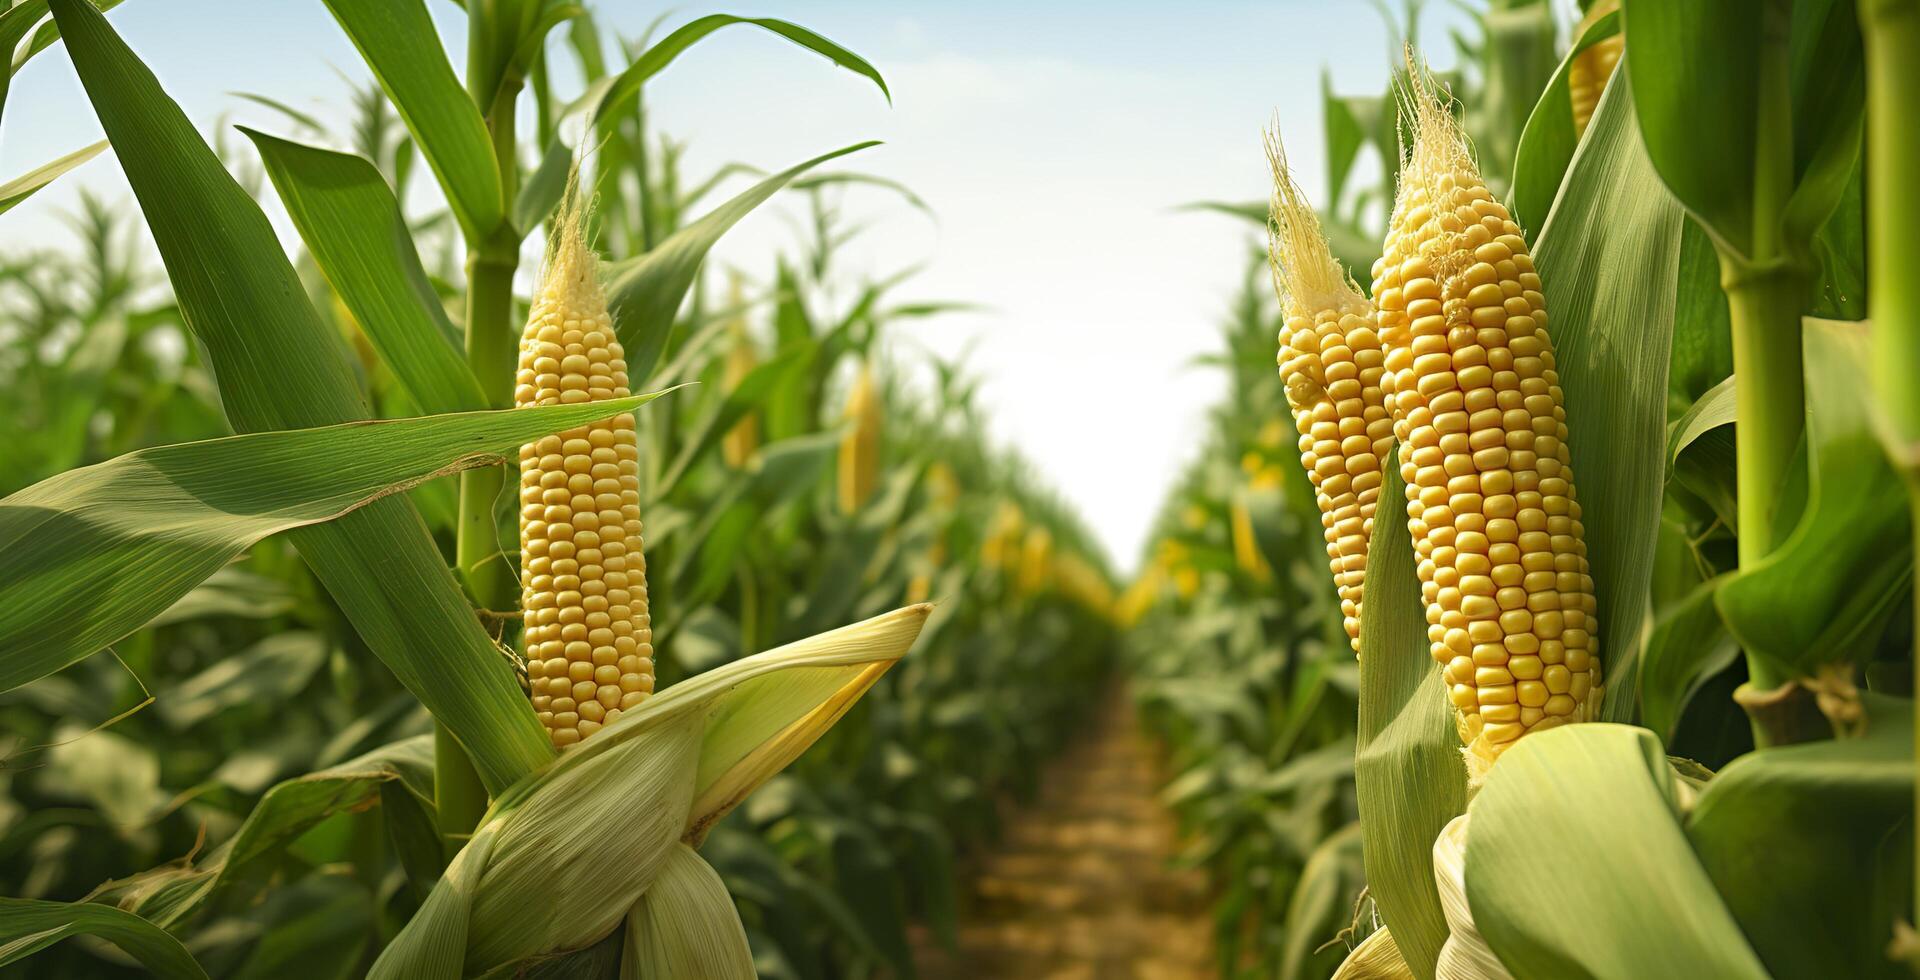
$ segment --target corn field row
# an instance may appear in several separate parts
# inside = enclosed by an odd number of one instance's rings
[[[1269,200],[1207,203],[1252,244],[1208,369],[1225,384],[1127,582],[1043,470],[990,438],[975,374],[901,342],[907,328],[968,304],[900,300],[911,269],[877,279],[851,272],[849,200],[926,207],[847,145],[780,169],[697,172],[648,115],[647,82],[718,30],[812,51],[891,103],[881,68],[791,21],[710,13],[627,41],[583,7],[544,0],[468,0],[459,65],[422,0],[323,0],[363,63],[343,130],[269,93],[241,93],[279,125],[201,133],[114,25],[115,0],[17,0],[0,10],[0,124],[12,75],[31,58],[66,58],[107,138],[0,186],[0,214],[102,152],[119,160],[133,204],[82,194],[69,240],[0,248],[0,659],[0,974],[39,977],[914,977],[918,949],[962,949],[976,873],[1072,747],[1131,728],[1091,715],[1123,704],[1154,738],[1182,845],[1170,862],[1209,884],[1214,965],[1222,978],[1895,977],[1915,974],[1914,543],[1920,518],[1920,310],[1903,274],[1920,226],[1920,144],[1898,111],[1920,92],[1920,5],[1908,0],[1591,0],[1572,21],[1546,0],[1490,0],[1443,46],[1421,37],[1418,1],[1385,13],[1396,64],[1370,93],[1320,92],[1324,182],[1304,176],[1277,121],[1246,147],[1272,176]],[[729,229],[774,199],[802,211],[800,240],[761,269],[707,260]]]

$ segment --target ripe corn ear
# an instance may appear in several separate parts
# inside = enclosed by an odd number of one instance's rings
[[[629,413],[525,444],[521,449],[520,534],[525,650],[533,707],[556,745],[563,748],[590,736],[647,697],[654,688],[654,667],[639,508],[636,433]],[[582,205],[571,198],[558,218],[520,346],[515,395],[516,408],[604,400],[629,395],[627,368],[598,277],[597,256],[584,244]]]
[[[1317,217],[1292,178],[1277,134],[1269,131],[1267,149],[1273,180],[1269,252],[1276,291],[1281,299],[1286,323],[1279,337],[1278,366],[1297,430],[1300,458],[1311,480],[1322,519],[1326,549],[1351,646],[1358,653],[1367,554],[1382,478],[1382,465],[1393,438],[1393,426],[1382,385],[1385,361],[1373,307],[1332,255]]]
[[[1575,56],[1568,70],[1568,85],[1576,138],[1583,135],[1624,49],[1624,34],[1616,34],[1586,48]],[[1571,34],[1575,42],[1596,21],[1619,7],[1618,0],[1596,0]]]
[[[852,426],[839,446],[838,467],[838,499],[842,513],[850,515],[858,511],[871,496],[877,485],[879,466],[879,447],[882,425],[881,406],[870,363],[863,362],[848,396],[844,417]]]
[[[1374,267],[1378,320],[1386,349],[1387,383],[1433,656],[1440,662],[1470,759],[1488,765],[1521,734],[1596,716],[1601,695],[1595,600],[1567,445],[1567,427],[1541,286],[1520,228],[1483,182],[1464,137],[1421,69],[1410,71],[1407,111],[1414,136],[1382,257]]]

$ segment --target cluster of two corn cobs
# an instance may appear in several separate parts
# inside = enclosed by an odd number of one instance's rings
[[[1348,633],[1358,651],[1367,556],[1389,445],[1396,445],[1433,657],[1438,661],[1470,755],[1489,763],[1523,734],[1595,716],[1601,692],[1593,588],[1566,441],[1567,429],[1541,283],[1520,228],[1484,183],[1454,118],[1416,71],[1408,84],[1413,139],[1369,300],[1331,256],[1316,217],[1292,181],[1276,139],[1270,146],[1275,174],[1273,257],[1286,320],[1277,360],[1300,434],[1301,457],[1314,486]]]

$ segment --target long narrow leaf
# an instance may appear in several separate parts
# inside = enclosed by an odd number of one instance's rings
[[[108,941],[135,958],[154,975],[169,980],[205,980],[209,976],[177,939],[139,916],[106,905],[9,898],[0,898],[0,967],[15,963],[57,942],[79,935],[92,935]]]
[[[22,202],[63,174],[90,160],[107,147],[108,142],[103,140],[48,162],[12,180],[0,185],[0,215]]]
[[[825,154],[769,177],[671,236],[643,256],[609,266],[608,303],[627,355],[630,378],[644,385],[667,346],[678,309],[708,251],[729,228],[801,174],[822,163],[878,144],[871,140]]]
[[[646,80],[658,73],[699,40],[726,26],[741,24],[756,26],[827,57],[836,64],[872,80],[891,103],[891,94],[877,69],[854,53],[815,33],[792,23],[772,18],[750,18],[724,14],[712,14],[695,20],[679,28],[645,51],[620,73],[596,83],[574,107],[593,121],[621,113],[626,102],[637,94]]]
[[[446,415],[416,419],[250,434],[136,452],[93,466],[68,471],[0,500],[0,591],[9,597],[0,612],[0,690],[9,690],[88,656],[144,624],[261,538],[296,527],[328,521],[426,480],[510,457],[523,442],[634,408],[654,395],[588,404]]]
[[[480,385],[458,350],[459,338],[422,264],[392,192],[375,166],[362,157],[298,144],[242,127],[260,152],[266,170],[315,261],[386,363],[421,408],[428,412],[475,411],[488,406]]]
[[[1405,509],[1405,488],[1395,467],[1388,466],[1379,501],[1364,590],[1358,728],[1354,762],[1355,787],[1364,842],[1362,850],[1369,889],[1400,950],[1417,976],[1430,976],[1448,933],[1432,869],[1432,845],[1443,826],[1465,810],[1467,776],[1440,667],[1431,657],[1411,542],[1403,522],[1393,518]]]
[[[423,0],[325,0],[328,7],[378,79],[442,185],[470,244],[494,230],[504,219],[502,185],[485,122],[447,60]]]

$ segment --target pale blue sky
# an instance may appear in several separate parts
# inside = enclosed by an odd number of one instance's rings
[[[802,23],[863,55],[885,75],[895,96],[891,109],[869,82],[753,28],[732,27],[692,50],[647,88],[656,123],[689,144],[689,172],[699,175],[732,160],[774,169],[865,138],[888,141],[847,161],[848,166],[906,182],[938,212],[937,225],[872,191],[849,199],[849,210],[879,221],[849,256],[851,268],[877,275],[930,261],[901,297],[975,301],[990,309],[916,324],[896,334],[904,351],[918,344],[950,355],[970,346],[996,436],[1018,445],[1082,511],[1122,567],[1130,567],[1164,490],[1202,437],[1204,412],[1224,391],[1219,373],[1186,365],[1219,345],[1218,323],[1243,273],[1251,233],[1236,221],[1175,210],[1186,201],[1261,199],[1267,178],[1258,133],[1276,112],[1310,195],[1323,188],[1318,75],[1326,67],[1341,91],[1372,94],[1383,86],[1389,58],[1388,32],[1373,5],[1359,0],[1195,0],[1185,3],[790,0],[721,4],[702,1],[672,7],[671,25],[714,11],[780,17]],[[348,78],[368,75],[320,0],[129,0],[109,18],[195,121],[210,130],[220,119],[285,132],[285,121],[228,93],[257,91],[329,120],[345,118]],[[99,138],[99,129],[62,49],[43,52],[17,77],[0,126],[0,181]],[[116,162],[106,154],[0,219],[0,251],[64,237],[60,216],[81,186],[131,203]],[[771,213],[743,222],[715,254],[718,261],[764,271],[772,250],[793,242],[792,225]],[[1446,31],[1467,22],[1453,4],[1431,3],[1421,26],[1436,64],[1452,62]],[[612,28],[634,36],[664,5],[591,3]],[[463,15],[450,1],[431,0],[434,17],[452,37]],[[577,93],[578,80],[562,72],[561,95]]]

